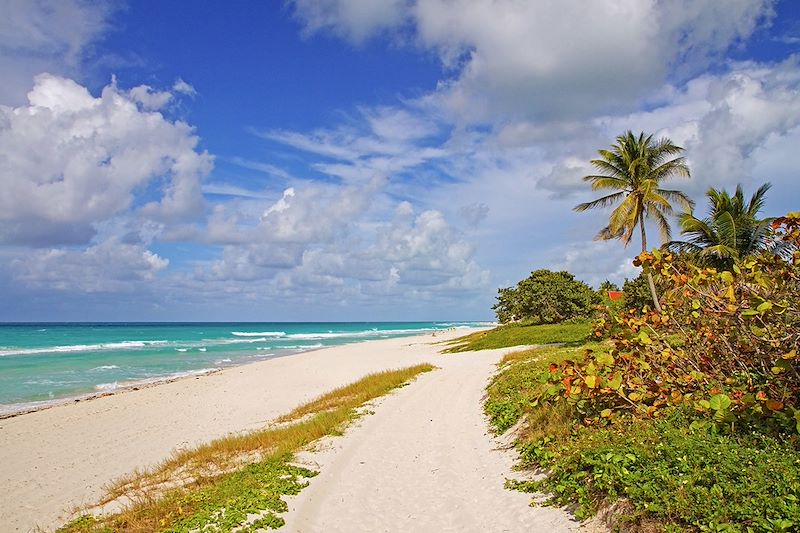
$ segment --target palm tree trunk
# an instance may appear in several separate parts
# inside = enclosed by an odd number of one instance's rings
[[[653,278],[651,273],[647,271],[647,279],[654,305],[655,310],[659,312],[662,311],[656,290]],[[641,231],[642,245],[642,251],[643,253],[647,251],[647,246],[644,217],[644,213],[642,212],[639,219],[639,223]]]

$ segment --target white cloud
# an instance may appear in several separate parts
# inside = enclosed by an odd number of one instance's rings
[[[179,77],[173,85],[172,90],[178,93],[183,94],[187,96],[193,97],[197,95],[197,91],[193,86]]]
[[[99,97],[92,96],[87,89],[71,80],[47,74],[40,74],[28,96],[29,105],[14,108],[0,106],[0,204],[0,241],[38,246],[62,243],[87,243],[95,232],[94,225],[135,208],[137,203],[148,203],[138,211],[145,217],[166,221],[181,220],[201,214],[205,206],[200,189],[200,181],[211,169],[212,159],[208,154],[196,152],[198,139],[186,123],[169,121],[162,114],[143,108],[141,98],[160,98],[148,88],[135,88],[128,92],[121,91],[113,84],[105,87]]]
[[[753,176],[755,160],[752,156],[773,138],[789,134],[800,125],[800,58],[794,56],[778,64],[734,64],[727,72],[716,75],[704,75],[692,80],[682,90],[671,86],[662,91],[665,96],[664,104],[652,110],[621,116],[599,118],[594,126],[605,131],[609,139],[628,128],[653,132],[659,136],[664,135],[686,148],[693,178],[687,182],[681,182],[679,187],[697,196],[703,194],[709,186],[733,188],[738,183],[767,181],[770,177]]]
[[[34,287],[55,289],[60,291],[93,293],[94,292],[117,291],[127,292],[141,290],[142,286],[141,282],[151,282],[158,272],[164,270],[170,262],[166,259],[161,257],[139,244],[130,244],[121,242],[117,239],[111,239],[81,250],[55,249],[37,250],[11,261],[11,272],[16,281]]]
[[[237,281],[268,282],[261,290],[272,297],[303,298],[311,294],[335,294],[336,298],[362,299],[371,294],[399,297],[412,287],[421,291],[419,298],[431,298],[453,290],[474,291],[486,284],[489,275],[474,262],[474,249],[445,219],[441,212],[429,210],[417,214],[409,201],[393,202],[385,197],[385,181],[375,180],[366,186],[324,185],[299,182],[286,190],[280,198],[269,203],[252,200],[248,202],[263,205],[263,215],[255,225],[220,206],[216,207],[204,235],[226,244],[219,260],[198,266],[194,278],[219,283]],[[379,208],[373,219],[368,213]]]
[[[329,186],[308,184],[301,188],[289,188],[284,191],[283,196],[264,211],[257,231],[263,240],[277,242],[316,242],[333,240],[340,234],[347,231],[347,226],[366,211],[372,199],[384,185],[383,180],[376,179],[365,186]]]
[[[155,90],[151,87],[146,85],[143,85],[132,88],[129,92],[130,99],[141,105],[144,110],[159,110],[168,104],[172,98],[172,94],[167,91],[161,91]]]
[[[373,36],[381,30],[394,27],[403,21],[408,0],[291,0],[296,16],[304,24],[305,32],[309,34],[323,29],[328,30],[354,43],[361,43]]]
[[[297,16],[305,22],[307,32],[326,30],[355,42],[388,28],[404,30],[410,23],[418,46],[436,51],[445,67],[454,70],[454,78],[441,81],[439,89],[428,98],[432,109],[448,109],[454,118],[461,121],[495,122],[524,116],[542,119],[589,116],[597,112],[634,108],[640,100],[663,84],[672,73],[686,77],[717,61],[725,50],[750,36],[758,26],[773,17],[772,0],[737,0],[721,4],[715,0],[633,0],[520,2],[512,0],[419,0],[407,2],[359,2],[351,0],[327,0],[323,2],[294,2]]]
[[[45,71],[64,75],[75,76],[80,74],[86,51],[91,43],[98,39],[109,27],[108,19],[112,13],[112,4],[104,2],[91,2],[83,0],[1,0],[0,5],[0,47],[0,70],[3,74],[3,82],[0,86],[0,104],[17,105],[24,103],[25,95],[35,75]]]

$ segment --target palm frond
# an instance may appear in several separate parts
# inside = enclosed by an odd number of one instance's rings
[[[721,213],[714,218],[714,223],[717,229],[718,241],[719,244],[735,250],[739,249],[737,245],[739,240],[738,226],[736,218],[729,210],[725,212]],[[737,252],[734,256],[738,256]]]
[[[589,202],[582,203],[574,207],[574,211],[580,212],[596,208],[609,206],[625,195],[625,192],[617,192],[619,193],[614,193]]]
[[[691,173],[684,157],[680,157],[661,163],[650,171],[649,175],[655,180],[660,181],[673,176],[687,177],[687,178],[691,177]]]
[[[661,247],[671,252],[677,253],[688,254],[693,254],[697,253],[703,249],[703,248],[695,244],[690,242],[680,241],[670,241]]]
[[[621,191],[630,191],[630,186],[629,182],[623,179],[609,176],[591,176],[592,179],[588,180],[589,176],[583,178],[586,181],[591,181],[592,186],[592,190],[605,189],[613,189]]]
[[[695,202],[687,195],[681,191],[675,190],[657,189],[658,194],[666,198],[671,202],[676,202],[682,207],[687,210],[691,210],[695,207]]]
[[[767,182],[760,187],[753,195],[750,200],[747,209],[748,214],[754,217],[756,216],[763,206],[765,200],[765,196],[767,192],[771,187],[771,183]]]
[[[637,223],[639,216],[639,212],[637,208],[639,203],[634,195],[628,195],[625,199],[610,215],[608,228],[611,234],[620,237],[627,246],[631,238],[632,232]]]
[[[646,211],[647,215],[655,221],[661,235],[662,243],[667,242],[671,239],[671,228],[669,223],[663,212],[657,209],[648,209]]]

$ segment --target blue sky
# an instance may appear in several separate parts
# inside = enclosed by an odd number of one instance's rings
[[[571,207],[593,197],[580,178],[591,170],[587,161],[627,129],[668,136],[686,149],[693,177],[673,184],[697,199],[701,215],[706,188],[744,186],[748,193],[767,180],[773,184],[764,213],[770,216],[797,209],[800,123],[800,6],[791,0],[538,1],[486,0],[298,0],[282,2],[113,2],[0,0],[0,72],[0,281],[0,320],[398,320],[489,319],[497,287],[511,285],[536,268],[567,269],[591,285],[637,275],[630,262],[638,246],[592,240],[607,213],[573,213]]]

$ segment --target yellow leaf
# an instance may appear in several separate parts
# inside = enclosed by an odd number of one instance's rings
[[[732,302],[736,300],[735,299],[734,289],[732,285],[727,288],[725,296],[728,300]]]
[[[584,378],[584,380],[586,384],[589,388],[596,388],[599,384],[599,380],[598,376],[594,375],[589,375]]]

